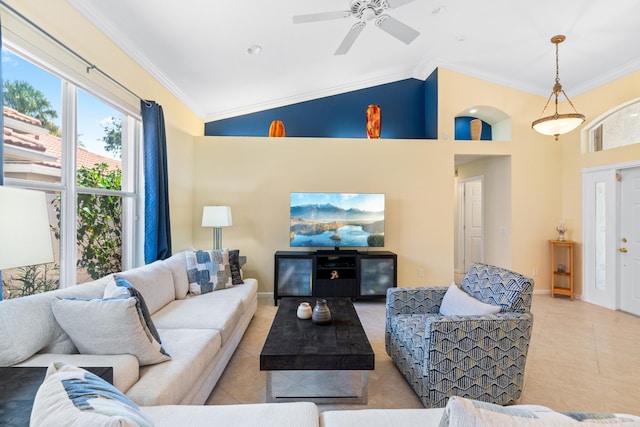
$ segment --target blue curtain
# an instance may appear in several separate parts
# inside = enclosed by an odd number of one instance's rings
[[[143,150],[145,193],[145,232],[144,255],[146,264],[159,260],[165,259],[171,256],[171,240],[169,210],[168,179],[167,162],[166,136],[164,118],[162,107],[153,101],[141,100],[141,111],[143,127]]]
[[[0,135],[0,185],[4,185],[4,137],[3,139],[4,131]],[[4,105],[3,92],[4,91],[0,90],[0,108],[3,110]],[[2,293],[2,271],[0,271],[0,302],[3,298]],[[4,112],[0,116],[0,129],[4,129]],[[2,73],[2,61],[0,61],[0,82],[4,83],[3,82]],[[0,47],[1,45],[2,37],[1,22],[0,23]]]

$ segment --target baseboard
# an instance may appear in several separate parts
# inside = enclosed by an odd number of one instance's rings
[[[535,295],[549,295],[551,294],[551,290],[549,289],[542,289],[538,290],[534,290],[533,293]],[[582,300],[582,295],[580,294],[574,294],[574,299],[577,300]]]

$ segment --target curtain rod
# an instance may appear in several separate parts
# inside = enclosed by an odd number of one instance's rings
[[[147,106],[151,105],[148,101],[144,99],[105,72],[61,41],[28,18],[19,12],[2,0],[0,0],[0,4],[24,21],[36,29],[63,48],[86,64],[86,71],[88,75],[93,70],[94,70],[133,96],[141,101],[144,101]]]

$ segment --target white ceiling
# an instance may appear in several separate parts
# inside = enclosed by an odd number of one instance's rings
[[[560,47],[560,81],[570,98],[640,68],[640,1],[636,0],[454,0],[414,0],[387,13],[422,33],[408,46],[369,23],[346,55],[334,57],[334,52],[356,20],[352,18],[294,25],[291,16],[349,9],[350,0],[181,0],[67,0],[204,121],[216,120],[409,78],[425,79],[436,67],[443,67],[548,98],[555,79],[555,48],[549,38],[562,33],[568,38]],[[252,45],[261,45],[261,55],[249,55],[246,50]],[[629,93],[630,99],[640,95]]]

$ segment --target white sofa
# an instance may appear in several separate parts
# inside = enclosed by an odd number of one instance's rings
[[[640,427],[640,416],[625,414],[612,414],[581,412],[573,412],[569,414],[558,413],[549,408],[537,405],[502,406],[477,402],[457,396],[450,400],[446,408],[399,409],[327,410],[321,413],[315,404],[310,402],[196,406],[182,405],[171,405],[140,408],[141,412],[152,421],[155,427],[172,427],[179,426],[202,427],[214,425],[241,427],[390,427],[509,427],[514,426],[565,427],[593,427],[605,425],[619,425],[623,427]]]
[[[548,408],[536,405],[501,406],[454,396],[449,399],[445,408],[405,409],[330,410],[320,413],[317,406],[310,402],[196,406],[190,405],[136,406],[104,381],[74,366],[55,363],[48,368],[46,377],[36,396],[30,422],[31,427],[95,425],[110,426],[164,427],[187,426],[194,427],[215,425],[241,427],[348,427],[364,425],[368,427],[505,427],[509,426],[556,427],[579,427],[609,425],[640,426],[640,417],[622,414],[597,414],[585,412],[558,413]]]
[[[593,427],[612,424],[624,427],[640,427],[640,417],[626,414],[598,414],[579,412],[569,414],[562,414],[538,405],[519,405],[502,407],[498,405],[479,403],[464,398],[454,397],[445,408],[401,409],[330,410],[320,413],[315,405],[309,402],[207,406],[176,406],[142,407],[142,411],[153,423],[154,427],[173,427],[181,425],[196,427],[213,425],[212,420],[217,425],[240,427],[353,427],[359,426],[374,427],[503,427],[519,426],[560,427]]]
[[[257,308],[257,280],[249,278],[244,279],[244,284],[196,296],[190,296],[185,261],[185,251],[163,260],[117,274],[129,282],[142,294],[160,336],[163,347],[171,357],[170,361],[140,367],[137,357],[129,354],[115,355],[79,354],[75,345],[56,320],[51,307],[53,299],[65,298],[102,299],[107,282],[114,279],[109,276],[79,286],[0,302],[0,366],[48,366],[53,360],[84,367],[104,366],[113,368],[113,385],[138,405],[197,405],[205,403],[241,339]]]

